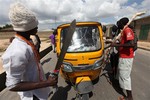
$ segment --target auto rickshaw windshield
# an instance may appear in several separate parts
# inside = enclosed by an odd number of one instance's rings
[[[69,47],[68,48],[67,52],[83,52],[92,51],[96,51],[100,49],[101,49],[101,43],[100,36],[100,32],[97,26],[77,26],[74,33]],[[69,27],[63,28],[61,31],[61,48],[63,44],[63,40],[65,39],[65,33],[67,32],[68,28]]]

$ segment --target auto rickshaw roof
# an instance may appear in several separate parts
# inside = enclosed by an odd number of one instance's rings
[[[88,21],[86,22],[76,22],[76,26],[77,26],[80,25],[78,26],[83,25],[100,25],[101,27],[101,23],[92,21]],[[58,28],[67,27],[71,24],[69,23],[64,23],[66,24],[62,24],[57,27]]]

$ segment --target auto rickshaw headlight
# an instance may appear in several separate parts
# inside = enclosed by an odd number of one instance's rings
[[[65,62],[63,62],[63,71],[68,72],[73,72],[72,68],[72,64]]]
[[[104,56],[102,56],[99,60],[95,61],[93,68],[94,70],[97,69],[101,68],[103,66],[104,60]]]

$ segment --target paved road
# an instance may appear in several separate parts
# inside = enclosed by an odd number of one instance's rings
[[[133,93],[135,100],[150,100],[150,51],[147,51],[139,49],[136,53],[136,54],[133,67],[132,77]]]
[[[149,81],[150,73],[150,52],[144,50],[138,49],[136,53],[136,56],[134,62],[132,74],[132,80],[133,94],[134,100],[150,100],[150,79]],[[116,86],[117,86],[117,84],[113,82],[112,86],[107,80],[108,78],[104,77],[109,75],[105,74],[101,76],[99,78],[98,84],[97,82],[94,86],[93,94],[91,94],[90,100],[117,100],[118,96],[121,96],[121,94]],[[74,100],[76,93],[73,88],[73,87],[68,86],[64,81],[62,77],[59,77],[59,81],[58,86],[59,86],[58,90],[54,95],[52,94],[49,99],[52,100]],[[56,55],[52,53],[49,53],[46,57],[42,59],[42,62],[44,67],[44,71],[47,72],[53,69],[56,63]],[[9,92],[6,89],[0,96],[0,100],[19,100],[19,97],[15,94],[17,93]],[[105,72],[106,71],[102,72],[105,73]]]

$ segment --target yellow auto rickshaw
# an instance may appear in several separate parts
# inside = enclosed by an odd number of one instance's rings
[[[92,91],[93,87],[93,85],[92,81],[98,78],[104,65],[104,45],[103,36],[102,25],[98,22],[77,22],[76,24],[76,28],[74,33],[70,44],[65,55],[65,56],[62,67],[60,68],[60,72],[61,76],[65,79],[65,81],[72,83],[72,84],[75,88],[75,89],[80,96],[80,98],[88,100],[89,99],[89,95],[88,94]],[[57,27],[56,44],[56,52],[59,57],[63,43],[64,39],[65,41],[65,36],[67,31],[70,24],[64,24]]]

